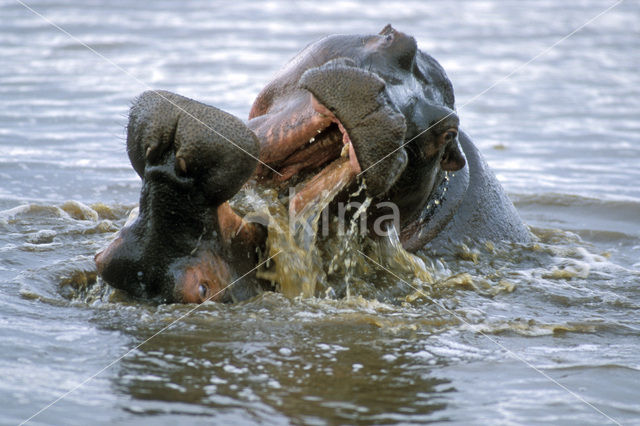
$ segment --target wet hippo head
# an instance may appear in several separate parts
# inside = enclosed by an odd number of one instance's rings
[[[298,180],[308,174],[317,172],[346,152],[354,174],[363,174],[369,195],[390,199],[398,205],[402,216],[407,219],[423,207],[443,172],[460,170],[466,163],[458,142],[458,118],[454,111],[453,89],[444,71],[433,58],[417,49],[415,40],[388,25],[379,34],[363,36],[353,35],[336,35],[327,37],[309,46],[291,61],[259,95],[251,110],[249,126],[258,136],[261,146],[261,158],[281,175],[259,165],[258,174],[264,179],[278,182]]]
[[[108,284],[138,297],[168,302],[195,302],[233,298],[233,294],[223,289],[243,271],[243,259],[247,270],[254,266],[255,259],[247,255],[248,250],[237,231],[241,224],[226,203],[253,173],[257,164],[258,144],[254,134],[238,119],[217,109],[168,92],[144,92],[132,105],[128,129],[127,147],[131,163],[143,182],[137,219],[123,228],[107,248],[95,256],[99,274]],[[242,256],[235,256],[234,249],[245,250]],[[248,286],[233,286],[238,291]]]

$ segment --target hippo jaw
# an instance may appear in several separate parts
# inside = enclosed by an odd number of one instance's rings
[[[316,171],[342,156],[348,156],[352,171],[364,174],[368,193],[374,196],[383,195],[389,190],[403,171],[407,163],[406,152],[402,148],[406,127],[404,117],[389,100],[385,93],[385,83],[376,75],[356,67],[354,62],[345,57],[305,71],[299,82],[300,92],[285,102],[290,105],[275,114],[250,119],[249,127],[256,132],[261,142],[261,159],[281,171],[278,176],[273,176],[269,170],[259,166],[258,175],[264,178],[270,176],[277,182],[285,182],[304,176],[305,172]]]
[[[327,62],[322,66],[308,70],[302,75],[300,86],[312,94],[312,103],[315,110],[336,122],[343,135],[343,142],[349,145],[350,160],[355,171],[364,175],[368,192],[374,197],[387,193],[407,166],[407,155],[402,146],[406,131],[405,117],[395,108],[386,95],[384,81],[373,73],[356,67],[354,62],[345,58]]]

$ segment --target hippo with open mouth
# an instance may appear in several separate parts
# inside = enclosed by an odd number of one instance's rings
[[[220,110],[170,92],[149,90],[135,99],[129,115],[127,147],[131,164],[143,181],[138,217],[119,232],[113,242],[96,256],[97,271],[106,283],[136,297],[167,302],[237,301],[247,299],[268,287],[254,273],[267,237],[267,228],[257,223],[247,223],[227,203],[244,185],[263,185],[283,191],[295,184],[299,191],[287,201],[293,215],[317,201],[319,196],[342,182],[337,200],[364,180],[365,195],[393,208],[393,216],[404,248],[412,252],[427,246],[443,246],[465,239],[522,242],[529,242],[530,235],[509,199],[469,138],[459,128],[452,85],[436,60],[418,49],[415,40],[388,25],[377,35],[333,35],[311,44],[291,60],[258,95],[246,123]],[[389,208],[367,211],[371,216],[389,216]]]

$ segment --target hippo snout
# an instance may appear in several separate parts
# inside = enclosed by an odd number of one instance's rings
[[[141,281],[144,277],[144,273],[142,269],[141,254],[136,243],[132,241],[132,237],[129,226],[121,229],[114,240],[103,250],[96,254],[94,259],[96,264],[98,275],[108,284],[113,287],[126,292],[135,297],[143,297],[147,294],[147,290]]]

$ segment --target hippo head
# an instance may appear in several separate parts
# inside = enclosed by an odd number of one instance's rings
[[[364,176],[368,195],[391,200],[397,204],[405,222],[425,205],[432,191],[445,172],[458,170],[465,166],[465,159],[457,139],[459,120],[455,113],[453,88],[443,69],[433,58],[417,49],[416,41],[388,25],[379,34],[363,36],[353,35],[338,35],[330,36],[310,45],[291,61],[259,95],[252,108],[248,125],[258,136],[261,146],[261,159],[271,167],[258,166],[258,175],[267,180],[288,182],[324,168],[342,154],[349,151],[349,161],[355,174]]]
[[[227,202],[253,173],[257,165],[258,143],[254,134],[238,119],[213,107],[164,91],[142,93],[132,106],[128,127],[127,147],[131,164],[142,180],[138,217],[119,232],[113,242],[96,256],[97,271],[105,282],[136,297],[167,302],[195,302],[243,298],[238,292],[249,291],[250,283],[233,286],[233,291],[225,291],[225,287],[254,266],[255,233],[247,238],[246,230],[238,232],[243,223],[231,210]],[[236,250],[244,251],[238,256]]]

